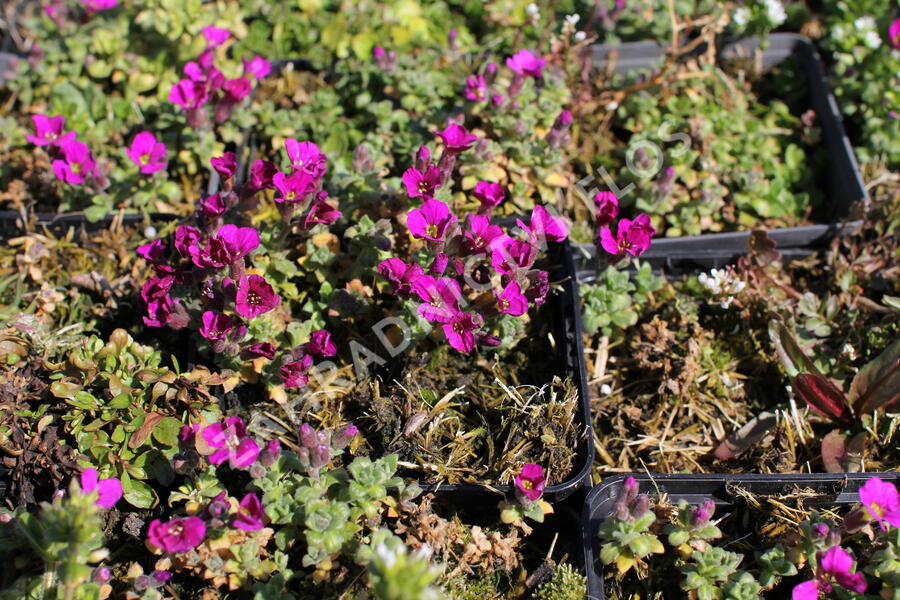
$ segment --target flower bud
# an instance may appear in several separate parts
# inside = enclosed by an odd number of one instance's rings
[[[332,447],[338,450],[341,450],[347,446],[353,439],[357,435],[358,431],[357,427],[351,424],[346,426],[335,433],[332,438]]]
[[[251,478],[256,479],[260,479],[266,476],[266,468],[262,465],[258,463],[255,463],[250,467],[249,472]]]
[[[319,469],[327,465],[330,459],[330,448],[326,445],[323,444],[316,446],[310,455],[310,466],[314,469]]]
[[[495,80],[498,67],[495,63],[489,63],[486,67],[484,73],[485,83],[489,86],[493,84]]]
[[[305,448],[312,449],[318,444],[318,442],[315,430],[307,424],[303,424],[300,428],[299,433],[299,438],[301,443]]]
[[[136,592],[143,592],[150,588],[153,583],[149,575],[140,575],[134,579],[133,587]]]
[[[418,150],[415,161],[415,168],[419,171],[423,173],[427,170],[427,168],[430,164],[430,152],[427,146],[422,145]]]
[[[299,462],[301,463],[301,465],[307,468],[310,466],[310,455],[309,451],[305,446],[299,449],[297,454]]]
[[[631,506],[631,515],[636,519],[641,517],[649,511],[650,505],[650,501],[648,495],[644,494],[640,494]]]
[[[436,255],[431,265],[429,270],[432,275],[438,276],[443,275],[448,265],[449,259],[446,253],[440,252],[436,254]]]
[[[109,582],[112,577],[112,573],[108,566],[102,565],[95,568],[93,574],[92,579],[95,584],[99,585],[103,585]]]
[[[268,441],[266,445],[260,454],[259,459],[260,464],[265,467],[271,467],[278,459],[281,453],[281,445],[279,439],[273,439]]]

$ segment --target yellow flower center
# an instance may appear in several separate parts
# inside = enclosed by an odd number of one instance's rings
[[[432,224],[426,227],[426,234],[431,237],[437,237],[438,233],[438,228],[436,225]]]
[[[521,487],[525,489],[526,490],[530,490],[534,488],[533,483],[529,480],[522,480],[521,483]]]
[[[73,163],[70,167],[72,171],[76,174],[80,174],[82,168],[80,164],[78,163]]]
[[[870,507],[872,511],[876,516],[880,518],[884,516],[885,512],[884,508],[882,507],[878,504],[873,502]]]
[[[296,193],[295,191],[289,191],[286,195],[286,199],[289,200],[293,200],[295,199],[297,194]]]
[[[139,162],[143,165],[147,165],[150,161],[150,156],[147,154],[142,154],[139,159]]]

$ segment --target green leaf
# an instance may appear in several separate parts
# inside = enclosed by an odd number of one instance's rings
[[[776,348],[777,353],[789,376],[793,377],[802,372],[811,373],[821,377],[822,375],[810,358],[803,352],[796,340],[783,323],[773,319],[769,325],[769,336]]]
[[[145,482],[133,479],[125,472],[121,477],[124,499],[129,503],[138,508],[153,508],[158,502],[158,498],[154,490]]]
[[[888,409],[900,400],[900,339],[897,339],[877,357],[862,367],[852,381],[849,392],[849,400],[859,415],[870,413],[880,408]]]
[[[174,417],[165,417],[152,429],[152,435],[155,440],[162,444],[170,447],[174,447],[178,445],[178,435],[182,425],[181,421]]]

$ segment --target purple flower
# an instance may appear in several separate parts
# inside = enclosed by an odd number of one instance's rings
[[[260,453],[260,449],[255,440],[249,437],[243,420],[239,417],[227,417],[224,424],[215,423],[208,426],[202,431],[202,435],[208,446],[218,449],[209,458],[210,462],[215,465],[222,464],[227,460],[232,468],[241,468],[251,465]]]
[[[309,378],[307,373],[312,364],[313,360],[311,356],[307,355],[298,360],[294,361],[285,364],[280,367],[280,375],[286,388],[300,388],[305,386],[308,382]]]
[[[65,123],[65,118],[61,116],[48,117],[42,114],[36,114],[31,117],[35,127],[36,135],[29,135],[25,138],[34,145],[41,146],[56,144],[63,135],[63,131]]]
[[[542,78],[542,70],[546,63],[544,59],[540,58],[528,50],[522,49],[514,55],[506,60],[506,65],[517,74],[537,78]]]
[[[201,232],[195,227],[187,225],[182,225],[177,228],[174,237],[174,246],[179,255],[184,258],[192,257],[191,248],[197,246],[202,236]]]
[[[160,277],[154,275],[146,281],[142,287],[141,292],[142,299],[148,304],[153,301],[157,301],[167,297],[173,285],[175,280],[174,276],[168,276]]]
[[[149,243],[140,246],[136,249],[136,253],[152,264],[155,265],[163,264],[165,261],[166,244],[160,239],[156,239]]]
[[[488,215],[477,215],[469,214],[467,220],[468,229],[464,233],[466,240],[466,247],[468,251],[474,254],[486,253],[495,241],[504,237],[505,235],[501,227],[491,224]]]
[[[606,191],[596,193],[593,199],[596,209],[596,226],[600,227],[608,225],[612,223],[618,215],[619,211],[619,203],[617,198],[613,192]]]
[[[131,145],[127,150],[128,155],[134,164],[138,166],[142,174],[151,174],[166,168],[166,148],[165,144],[157,140],[153,133],[144,131],[137,134],[134,138]]]
[[[505,189],[501,184],[482,181],[476,184],[473,194],[481,204],[482,211],[486,212],[499,205],[505,200]]]
[[[225,94],[223,102],[226,107],[238,103],[248,96],[252,91],[252,83],[245,77],[239,77],[227,80],[223,83],[222,88]],[[226,118],[230,108],[222,113],[217,112],[217,117],[218,121],[222,121]]]
[[[351,424],[350,424],[335,432],[332,437],[332,447],[339,450],[349,445],[358,433],[358,428]]]
[[[331,335],[327,330],[323,329],[312,332],[309,341],[302,346],[310,355],[321,357],[332,357],[336,355],[337,351],[336,345],[331,339]]]
[[[275,346],[267,341],[246,346],[241,352],[241,358],[245,360],[247,359],[258,358],[274,359],[276,350]]]
[[[280,172],[275,173],[272,179],[272,183],[281,195],[276,197],[276,202],[299,203],[305,201],[310,194],[314,193],[318,184],[317,180],[305,171],[297,171],[290,175]]]
[[[94,157],[87,145],[69,137],[60,146],[63,158],[54,160],[52,166],[54,172],[58,179],[73,185],[84,183],[86,177],[92,173],[95,167]]]
[[[249,75],[258,80],[263,78],[269,75],[271,71],[271,63],[261,56],[256,56],[250,60],[242,59],[243,66],[245,75]]]
[[[471,101],[480,102],[486,99],[486,91],[487,87],[485,79],[483,75],[475,75],[467,78],[466,82],[465,95],[467,99]]]
[[[234,326],[233,320],[227,315],[210,311],[205,311],[202,316],[202,326],[198,332],[206,339],[213,341],[224,339],[226,335]]]
[[[831,577],[842,587],[855,593],[864,593],[867,588],[867,582],[861,573],[851,573],[854,563],[853,559],[841,546],[833,546],[826,551],[817,553],[819,563],[815,578],[797,585],[792,590],[792,600],[818,600],[820,593],[829,594],[832,590]]]
[[[250,184],[255,190],[270,189],[275,189],[273,180],[278,171],[274,164],[268,161],[262,160],[258,160],[251,166],[250,180]]]
[[[182,79],[173,85],[168,96],[168,100],[186,110],[191,110],[196,109],[204,105],[208,98],[208,88],[205,82],[201,81],[195,81],[191,79]]]
[[[214,157],[210,160],[210,164],[223,180],[228,180],[233,177],[237,169],[237,158],[235,154],[231,152],[225,152],[221,157]]]
[[[227,207],[222,196],[218,193],[205,197],[200,203],[200,209],[202,216],[206,219],[210,220],[220,216],[226,212]]]
[[[200,30],[207,42],[207,49],[218,47],[228,40],[231,35],[229,30],[212,26],[208,26]]]
[[[900,18],[896,18],[891,24],[888,32],[889,42],[891,46],[897,49],[900,49]]]
[[[395,294],[404,295],[409,295],[412,291],[412,283],[423,275],[423,269],[417,264],[407,264],[398,258],[390,258],[380,262],[377,268],[378,272],[392,283]]]
[[[433,241],[442,241],[448,227],[456,223],[457,218],[443,202],[428,198],[419,209],[414,209],[408,213],[407,226],[410,232],[414,237],[427,239]]]
[[[515,281],[511,281],[497,297],[497,303],[501,313],[517,317],[525,314],[528,310],[528,300],[521,292],[519,284]]]
[[[540,465],[529,463],[524,465],[519,475],[515,476],[515,485],[518,493],[519,493],[531,502],[537,500],[542,496],[545,480],[544,470]]]
[[[311,206],[304,219],[304,229],[309,229],[317,224],[323,224],[330,225],[342,216],[342,212],[334,208],[327,202],[320,200],[316,200]]]
[[[327,157],[323,154],[315,143],[311,142],[298,142],[296,139],[290,138],[285,139],[285,147],[292,168],[296,171],[304,172],[314,179],[320,179],[325,173],[327,166]]]
[[[881,526],[882,530],[886,530],[886,523],[895,527],[900,527],[900,496],[895,485],[884,481],[878,477],[871,477],[859,490],[860,500],[874,519]]]
[[[239,227],[232,224],[226,224],[219,228],[218,232],[215,234],[215,238],[221,240],[225,250],[226,265],[241,259],[260,246],[259,233],[252,227]]]
[[[260,275],[253,274],[240,277],[238,284],[236,298],[236,312],[241,316],[249,319],[273,310],[280,303],[280,297],[266,280]]]
[[[460,287],[456,280],[449,278],[436,279],[428,275],[422,275],[412,283],[412,288],[422,301],[417,310],[418,314],[427,320],[432,322],[449,323],[460,313],[459,302],[462,296]]]
[[[617,256],[627,253],[636,257],[641,255],[650,247],[655,231],[650,222],[649,215],[641,214],[632,221],[624,218],[619,220],[617,227],[617,236],[613,237],[610,227],[602,227],[599,233],[601,247],[610,254]]]
[[[461,352],[469,353],[475,348],[476,342],[474,332],[481,328],[483,321],[480,315],[475,313],[457,312],[449,321],[442,325],[442,329],[451,347]]]
[[[471,148],[478,140],[477,136],[471,134],[462,126],[455,123],[450,123],[442,132],[433,132],[441,138],[447,151],[456,154],[460,153]]]
[[[527,241],[515,240],[504,236],[491,245],[491,259],[492,265],[497,272],[506,275],[514,275],[517,269],[530,269],[537,257],[537,249],[534,245]]]
[[[232,520],[232,526],[247,531],[257,531],[264,527],[265,512],[259,499],[255,494],[247,493],[239,504],[239,508]]]
[[[568,237],[568,227],[561,217],[552,217],[542,205],[536,205],[532,212],[529,226],[526,226],[521,220],[517,220],[518,226],[527,232],[534,242],[540,242],[544,239],[555,242],[562,242]]]
[[[97,470],[93,468],[88,468],[81,472],[80,485],[82,493],[90,493],[96,490],[98,494],[98,499],[93,503],[97,506],[108,509],[113,507],[123,495],[123,491],[121,481],[117,478],[99,479]]]
[[[117,0],[80,0],[82,5],[88,10],[92,12],[98,12],[108,10],[114,8],[117,4]]]
[[[436,167],[432,166],[428,166],[424,173],[413,167],[408,168],[404,173],[402,177],[402,181],[410,198],[421,197],[427,199],[433,198],[435,189],[439,187],[441,183],[441,171]]]
[[[170,553],[188,552],[200,544],[206,536],[206,525],[201,519],[195,516],[190,516],[182,519],[175,519],[165,522],[156,519],[150,523],[147,535],[148,542],[153,546]]]

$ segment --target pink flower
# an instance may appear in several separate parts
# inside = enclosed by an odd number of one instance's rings
[[[441,185],[441,171],[436,167],[432,166],[428,166],[424,173],[413,167],[408,168],[404,173],[402,177],[402,181],[410,198],[421,197],[427,199],[433,198],[434,192]]]
[[[108,10],[114,8],[117,4],[117,0],[81,0],[82,5],[89,11],[96,12]]]
[[[536,205],[533,210],[531,216],[530,225],[526,226],[521,220],[517,220],[518,226],[527,232],[534,243],[540,244],[544,239],[555,242],[562,242],[568,237],[568,227],[562,218],[551,216],[545,208],[540,205]]]
[[[206,525],[201,519],[195,516],[190,516],[183,519],[175,519],[165,522],[156,519],[150,523],[147,535],[148,542],[153,546],[170,553],[188,552],[200,544],[206,536]]]
[[[259,499],[255,494],[247,493],[239,504],[238,510],[231,523],[235,527],[247,531],[257,531],[264,527],[265,512]]]
[[[304,229],[308,229],[317,224],[323,224],[330,225],[342,216],[342,212],[333,207],[328,203],[317,199],[311,206],[307,214],[304,219]]]
[[[117,478],[98,479],[98,473],[96,469],[92,468],[88,468],[81,472],[81,491],[84,493],[90,493],[96,490],[98,494],[98,499],[93,503],[102,508],[112,508],[124,494],[120,480]]]
[[[152,264],[155,265],[163,264],[165,261],[166,244],[160,239],[156,239],[149,243],[140,246],[136,249],[136,253]]]
[[[537,248],[529,242],[511,239],[507,235],[491,245],[491,259],[492,265],[497,272],[506,275],[514,275],[517,269],[530,269],[537,257]]]
[[[486,253],[494,242],[505,236],[502,228],[496,225],[491,225],[488,215],[479,215],[469,214],[467,220],[468,229],[464,233],[466,240],[466,247],[468,251],[474,254]]]
[[[150,302],[162,300],[163,298],[167,297],[175,281],[174,276],[167,276],[161,277],[157,276],[153,276],[145,282],[141,290],[141,295],[144,301],[149,304]]]
[[[895,485],[884,481],[878,477],[871,477],[859,490],[860,500],[874,519],[881,526],[882,530],[886,530],[886,523],[895,527],[900,527],[900,496]]]
[[[274,164],[268,161],[262,160],[258,160],[251,166],[250,181],[251,187],[256,190],[269,189],[275,189],[273,179],[278,171]]]
[[[181,257],[186,258],[192,257],[191,248],[196,247],[202,237],[201,232],[195,227],[187,225],[182,225],[177,228],[174,237],[174,247]]]
[[[324,175],[327,168],[327,157],[323,154],[315,143],[311,142],[298,142],[296,139],[290,138],[285,139],[285,148],[292,167],[295,171],[304,172],[314,179],[319,179]]]
[[[225,250],[225,255],[226,265],[241,259],[260,246],[259,233],[252,227],[239,227],[232,224],[227,224],[220,227],[215,236],[217,239],[221,240]]]
[[[86,177],[92,173],[95,167],[94,157],[87,145],[74,139],[68,139],[60,145],[62,152],[63,159],[54,160],[52,164],[53,170],[58,179],[73,185],[84,183]]]
[[[891,24],[889,28],[888,34],[889,40],[890,45],[895,48],[900,49],[900,18],[894,20]]]
[[[179,106],[185,110],[192,110],[200,107],[204,105],[208,98],[208,91],[206,83],[202,81],[195,81],[191,79],[180,79],[171,89],[168,98],[169,101]]]
[[[252,93],[252,83],[245,77],[237,77],[239,78],[228,79],[223,83],[222,88],[225,93],[224,101],[231,104],[235,104],[241,101]]]
[[[174,313],[175,305],[171,298],[166,295],[158,299],[152,300],[147,302],[147,316],[142,317],[146,326],[153,327],[163,327],[166,323],[169,316]]]
[[[221,156],[211,158],[210,163],[214,170],[219,174],[222,179],[227,180],[231,179],[237,170],[237,158],[235,154],[231,152],[226,152]]]
[[[310,340],[302,347],[311,355],[321,357],[332,357],[336,355],[337,350],[336,345],[331,339],[331,334],[326,330],[322,329],[311,333]]]
[[[245,75],[249,75],[258,80],[263,78],[269,75],[271,71],[271,63],[261,56],[256,56],[250,60],[242,59],[243,66]]]
[[[32,115],[32,120],[35,127],[36,135],[29,135],[25,138],[34,145],[41,146],[55,144],[62,136],[65,123],[65,118],[61,116],[48,117],[42,114]]]
[[[455,123],[451,123],[442,132],[433,132],[441,138],[447,151],[456,154],[462,152],[471,148],[478,140],[477,136],[471,134],[462,126]]]
[[[486,82],[483,75],[476,75],[467,78],[466,83],[465,95],[468,100],[479,102],[486,99]]]
[[[166,147],[164,143],[158,141],[153,133],[145,131],[137,134],[134,138],[131,145],[127,150],[128,155],[134,164],[138,166],[142,174],[152,174],[165,168],[166,164]]]
[[[306,200],[310,194],[314,193],[318,184],[317,180],[305,171],[297,171],[289,176],[282,172],[275,173],[272,179],[272,183],[278,191],[280,195],[275,198],[276,202],[300,203]]]
[[[249,466],[255,461],[259,453],[260,449],[255,440],[248,435],[244,422],[240,417],[229,417],[225,419],[225,424],[215,423],[208,426],[202,431],[202,435],[208,446],[218,449],[209,458],[210,462],[215,465],[222,464],[227,460],[232,468],[240,468]]]
[[[469,353],[475,348],[476,342],[476,338],[474,332],[481,328],[483,321],[481,316],[476,313],[471,313],[457,312],[449,321],[442,325],[442,329],[451,347],[461,352]]]
[[[521,292],[519,284],[515,281],[511,281],[497,298],[497,302],[501,313],[517,317],[525,314],[528,310],[528,300]]]
[[[302,359],[284,364],[280,368],[280,374],[285,387],[290,388],[300,388],[305,386],[308,382],[309,378],[307,373],[312,364],[313,360],[311,356],[305,355]]]
[[[850,572],[854,565],[854,560],[844,549],[839,546],[833,546],[826,551],[820,558],[820,566],[824,574],[833,576],[839,585],[853,592],[862,593],[866,591],[867,584],[862,574]]]
[[[528,50],[522,49],[514,55],[506,60],[507,66],[517,74],[538,78],[542,77],[542,70],[546,63],[544,59],[540,58]]]
[[[224,200],[220,194],[213,194],[200,201],[200,212],[205,219],[213,219],[225,213],[227,209],[227,207]]]
[[[212,341],[220,340],[224,339],[226,335],[234,326],[233,320],[227,315],[210,311],[205,311],[202,316],[202,326],[199,331],[203,337]]]
[[[618,215],[619,211],[619,203],[617,198],[613,192],[606,191],[596,193],[593,199],[596,209],[596,226],[600,227],[608,225],[612,223]]]
[[[241,358],[245,360],[255,358],[259,358],[274,359],[276,350],[275,346],[271,343],[267,342],[263,342],[246,346],[241,352]]]
[[[617,236],[614,238],[609,227],[602,227],[599,233],[601,247],[607,252],[616,256],[627,253],[633,256],[641,256],[650,246],[653,235],[656,233],[650,222],[649,215],[641,214],[632,221],[624,218],[619,220],[617,227]]]
[[[505,199],[505,190],[503,186],[499,184],[482,181],[476,184],[473,194],[480,202],[482,210],[486,212],[502,203]]]
[[[380,262],[377,268],[378,272],[392,283],[395,294],[404,295],[409,295],[412,291],[412,283],[423,275],[423,269],[417,264],[407,264],[398,258],[390,258]]]
[[[231,35],[229,30],[212,26],[207,26],[201,30],[201,31],[207,42],[207,49],[218,47],[228,40]]]
[[[515,485],[518,491],[531,502],[537,500],[542,496],[545,480],[544,470],[540,465],[529,463],[524,465],[519,475],[515,477]]]
[[[272,310],[280,303],[280,297],[266,280],[260,275],[253,274],[240,277],[238,284],[236,298],[236,313],[245,318],[252,318]]]
[[[448,278],[436,279],[428,275],[422,275],[412,283],[412,288],[422,301],[417,310],[418,314],[427,320],[433,322],[447,323],[453,320],[460,312],[459,301],[462,297],[460,286],[454,279]]]
[[[421,208],[412,210],[408,213],[407,226],[414,237],[427,239],[433,241],[442,241],[448,227],[456,223],[457,218],[443,202],[429,198],[422,204]]]

